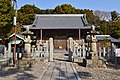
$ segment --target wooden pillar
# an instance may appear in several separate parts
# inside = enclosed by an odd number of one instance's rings
[[[42,29],[40,29],[40,38],[42,41]]]

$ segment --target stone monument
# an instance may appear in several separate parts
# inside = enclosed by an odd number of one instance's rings
[[[104,61],[99,59],[98,54],[97,47],[97,43],[96,34],[97,34],[99,33],[95,30],[95,26],[92,25],[92,29],[89,33],[90,37],[89,39],[90,45],[90,51],[88,55],[89,55],[87,59],[86,57],[86,67],[90,67],[94,68],[101,67],[105,67]]]

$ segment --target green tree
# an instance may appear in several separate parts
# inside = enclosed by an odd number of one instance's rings
[[[14,13],[14,9],[15,8],[11,7],[10,1],[8,0],[0,0],[0,38],[4,38],[8,36],[7,35],[12,28],[13,26],[13,21]]]
[[[111,14],[112,20],[115,20],[118,16],[118,12],[114,11],[112,11]]]
[[[74,13],[79,14],[86,14],[86,16],[88,23],[93,24],[95,24],[95,19],[94,21],[95,16],[93,15],[93,11],[88,9],[76,9],[76,12]]]
[[[105,35],[107,35],[109,33],[108,29],[107,22],[103,20],[104,21],[100,21],[100,34]]]
[[[55,8],[55,13],[60,14],[86,14],[86,17],[88,21],[88,23],[93,24],[95,24],[96,19],[95,21],[94,18],[98,19],[93,15],[93,11],[88,9],[83,9],[85,10],[81,9],[77,9],[69,4],[62,4],[64,5],[59,5],[56,7]]]
[[[96,26],[100,26],[100,23],[101,21],[99,17],[94,15],[93,24]]]
[[[88,9],[85,9],[84,12],[85,15],[86,13],[86,17],[88,21],[88,23],[93,24],[94,24],[94,18],[93,11]]]
[[[40,13],[40,9],[34,6],[35,5],[29,5],[27,4],[25,5],[18,10],[18,20],[20,24],[27,25],[32,24],[34,20],[34,15],[35,13],[38,14]]]
[[[110,23],[109,26],[111,36],[115,38],[120,39],[120,21],[114,21]]]
[[[46,12],[44,13],[49,14],[54,14],[55,13],[54,9],[46,9]]]
[[[40,10],[40,14],[46,14],[46,10]]]
[[[59,5],[56,7],[55,8],[55,12],[59,14],[74,14],[75,12],[75,8],[69,4],[64,4],[60,6]]]
[[[58,14],[64,14],[63,10],[62,10],[61,6],[58,6],[55,8],[55,12]]]

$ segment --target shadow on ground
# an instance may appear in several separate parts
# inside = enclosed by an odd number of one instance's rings
[[[87,79],[87,77],[92,77],[92,74],[88,72],[77,72],[80,78]]]
[[[117,64],[109,63],[105,65],[107,66],[107,68],[113,69],[120,70],[120,64]]]
[[[63,59],[55,58],[54,59],[54,60],[61,61],[69,62],[71,61]]]
[[[86,67],[86,64],[81,62],[76,62],[79,66]]]
[[[64,80],[70,80],[68,79],[73,80],[77,80],[76,75],[75,77],[75,73],[71,73],[70,75],[66,77],[66,75],[65,71],[61,70],[60,68],[56,68],[58,71],[59,69],[60,75],[61,77],[62,75],[61,79]],[[89,78],[87,77],[92,77],[92,74],[88,72],[77,72],[80,78],[85,79]],[[60,80],[60,78],[56,78],[56,80]]]
[[[71,73],[71,74],[67,76],[66,72],[60,69],[61,68],[55,68],[58,70],[61,77],[59,78],[54,79],[57,80],[70,80],[68,79],[73,80],[77,80],[76,75],[75,77],[75,73]]]
[[[14,79],[15,77],[16,79],[17,80],[30,80],[33,79],[31,80],[38,78],[33,75],[29,73],[25,72],[26,71],[31,71],[31,69],[21,70],[16,68],[12,68],[12,69],[5,70],[1,70],[0,73],[0,77],[5,77],[13,75],[15,75]]]

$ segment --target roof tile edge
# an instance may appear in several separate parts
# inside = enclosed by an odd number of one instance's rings
[[[77,17],[84,16],[86,15],[84,14],[35,14],[35,16],[73,16],[71,17],[75,16],[79,16]]]

